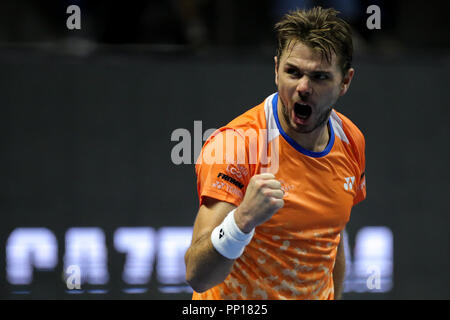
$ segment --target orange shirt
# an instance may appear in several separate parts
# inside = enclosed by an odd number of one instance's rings
[[[352,207],[366,197],[365,175],[364,137],[358,128],[347,118],[333,109],[329,121],[330,138],[327,147],[321,152],[312,152],[301,147],[283,131],[279,122],[277,110],[278,94],[276,93],[267,98],[264,102],[238,117],[212,135],[205,144],[196,165],[197,183],[200,205],[207,196],[239,206],[251,176],[264,172],[272,172],[282,185],[285,205],[266,222],[256,228],[254,236],[241,257],[236,260],[228,277],[220,284],[201,294],[194,292],[193,299],[334,299],[334,289],[332,275],[341,232],[348,221]],[[226,144],[232,140],[234,144]]]

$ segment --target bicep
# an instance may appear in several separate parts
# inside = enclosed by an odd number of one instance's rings
[[[344,232],[343,230],[340,234],[340,241],[338,245],[336,255],[334,267],[334,273],[336,274],[340,274],[345,272],[345,262],[344,239]]]
[[[344,251],[344,230],[342,230],[340,234],[340,241],[338,247],[338,252],[342,254],[346,253]]]
[[[236,207],[236,206],[230,203],[207,197],[206,197],[204,202],[201,206],[198,212],[194,225],[193,232],[192,241],[191,245],[195,244],[196,242],[205,237],[210,235],[214,228],[220,224],[224,219],[228,213]]]
[[[336,264],[343,264],[341,263],[345,262],[345,258],[344,241],[344,230],[342,230],[340,234],[340,238],[339,243],[337,247],[336,260]]]

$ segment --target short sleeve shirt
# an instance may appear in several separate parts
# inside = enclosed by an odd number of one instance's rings
[[[280,124],[277,110],[278,96],[275,92],[262,103],[246,112],[215,132],[206,142],[196,163],[197,187],[200,205],[209,197],[239,206],[245,194],[246,188],[252,175],[270,171],[281,182],[284,193],[284,206],[267,221],[256,228],[253,239],[233,265],[231,272],[224,282],[202,293],[194,292],[193,299],[334,299],[334,290],[332,274],[341,232],[349,220],[352,207],[366,198],[364,137],[360,130],[345,116],[333,109],[328,122],[330,137],[328,145],[322,152],[314,152],[304,149],[286,134]]]

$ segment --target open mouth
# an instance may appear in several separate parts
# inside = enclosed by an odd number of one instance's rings
[[[295,103],[294,108],[295,115],[299,118],[303,120],[307,120],[310,116],[312,113],[312,109],[309,105],[300,103]]]

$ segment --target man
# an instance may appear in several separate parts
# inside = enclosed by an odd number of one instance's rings
[[[363,135],[352,122],[332,108],[338,99],[346,93],[353,77],[351,32],[348,23],[337,17],[338,11],[318,7],[307,11],[295,11],[285,16],[275,27],[278,38],[278,51],[275,59],[275,81],[278,91],[263,102],[232,121],[212,135],[205,144],[196,166],[200,206],[194,226],[192,242],[185,256],[187,281],[194,290],[193,299],[335,299],[341,296],[345,267],[342,234],[353,206],[365,198],[365,143]],[[223,141],[229,141],[230,133],[234,143],[231,148]]]

